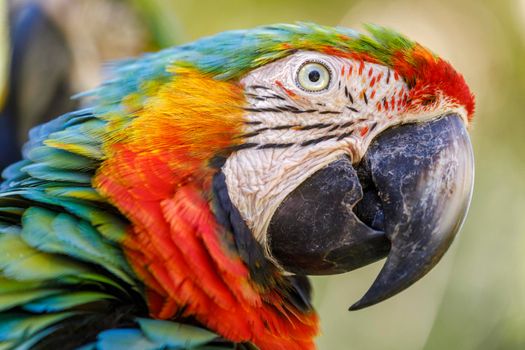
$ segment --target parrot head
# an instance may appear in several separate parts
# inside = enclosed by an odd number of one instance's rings
[[[85,171],[98,195],[130,223],[119,243],[144,289],[150,316],[162,319],[193,319],[232,341],[252,341],[262,349],[313,349],[312,337],[317,333],[318,321],[312,307],[307,275],[326,275],[350,271],[386,257],[386,262],[369,291],[351,309],[363,308],[390,297],[410,286],[435,266],[451,244],[466,215],[473,185],[473,157],[467,129],[474,112],[474,98],[461,75],[450,64],[420,45],[391,30],[369,25],[367,35],[347,29],[300,23],[260,27],[251,30],[227,32],[116,65],[113,77],[89,94],[94,106],[70,116],[62,131],[49,134],[44,146],[88,158],[92,167]]]

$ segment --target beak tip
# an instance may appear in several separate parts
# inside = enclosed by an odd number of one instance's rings
[[[368,305],[364,305],[360,302],[362,301],[360,299],[359,301],[355,303],[349,307],[348,311],[356,311],[364,308]]]
[[[355,311],[360,310],[379,303],[386,299],[387,299],[391,296],[390,295],[382,293],[378,293],[374,288],[371,288],[362,298],[349,307],[349,311]]]
[[[379,303],[388,298],[392,296],[393,294],[383,292],[385,289],[377,288],[374,284],[366,293],[362,298],[349,307],[349,311],[355,311],[360,310]]]

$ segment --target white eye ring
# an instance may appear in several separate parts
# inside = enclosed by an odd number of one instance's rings
[[[300,66],[298,70],[296,81],[297,86],[305,91],[310,92],[317,92],[325,90],[329,86],[331,78],[331,72],[329,68],[324,64],[320,62],[314,61],[307,61]]]

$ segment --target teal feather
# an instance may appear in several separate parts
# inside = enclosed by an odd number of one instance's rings
[[[52,138],[56,138],[54,141],[76,146],[80,146],[84,151],[82,155],[95,160],[100,160],[103,156],[101,149],[101,137],[105,132],[105,122],[95,117],[88,108],[83,110],[69,113],[47,123],[33,128],[30,132],[30,138],[23,148],[23,154],[25,159],[31,159],[31,154],[34,149],[43,146],[45,142],[49,142]],[[96,161],[93,166],[97,165]],[[7,179],[10,178],[3,176]]]
[[[22,227],[21,238],[30,246],[35,249],[48,253],[61,253],[63,249],[60,242],[56,239],[54,231],[52,227],[54,216],[50,212],[40,208],[37,207],[33,208],[29,208],[25,213],[22,219]]]
[[[99,335],[96,348],[99,350],[158,350],[163,349],[151,341],[138,329],[116,329],[102,332]]]
[[[26,339],[21,342],[18,342],[14,344],[17,346],[10,349],[14,350],[27,350],[34,349],[34,346],[41,340],[54,332],[58,327],[59,326],[50,326],[45,329],[40,331],[37,333],[32,335]],[[67,318],[63,319],[67,322]]]
[[[66,294],[53,295],[36,299],[32,299],[22,307],[29,312],[39,313],[65,311],[71,308],[86,304],[103,300],[114,299],[116,297],[106,293],[85,291],[78,292],[70,292]],[[1,293],[0,295],[0,301],[1,299]]]
[[[206,345],[218,339],[216,334],[203,329],[174,322],[167,321],[138,318],[139,328],[129,329],[116,329],[103,332],[99,335],[96,345],[96,349],[103,350],[130,350],[134,349],[141,350],[160,350],[165,349],[182,350],[199,349],[197,350],[214,349]],[[216,349],[227,350],[226,346]]]
[[[157,320],[142,318],[138,318],[137,321],[142,331],[146,337],[155,343],[170,347],[181,349],[191,349],[210,342],[218,337],[216,334],[204,329],[168,321]]]
[[[25,339],[34,334],[50,326],[75,315],[73,312],[62,312],[64,313],[59,313],[40,315],[30,315],[19,313],[4,313],[0,314],[0,341],[4,341],[20,339]]]
[[[8,181],[0,185],[0,190],[3,187],[8,187],[11,182],[17,181],[27,176],[27,174],[21,169],[26,166],[31,164],[31,161],[25,159],[11,165],[5,168],[2,173],[2,177]]]
[[[43,124],[36,126],[29,131],[29,140],[24,146],[24,157],[25,155],[25,151],[38,145],[42,145],[44,140],[48,138],[51,133],[61,130],[63,130],[65,126],[69,125],[73,125],[76,121],[89,116],[90,118],[94,118],[89,109],[84,109],[62,115]]]
[[[53,223],[53,228],[56,233],[58,238],[65,243],[70,243],[72,246],[85,253],[85,258],[92,263],[100,263],[111,272],[125,281],[130,284],[134,284],[132,277],[133,274],[121,251],[113,245],[106,242],[103,238],[91,225],[84,221],[76,220],[68,214],[59,214]]]
[[[86,157],[74,154],[73,153],[45,146],[38,146],[28,151],[27,158],[36,163],[40,163],[51,168],[71,170],[82,170],[84,171],[94,169],[97,163]]]
[[[74,199],[67,200],[63,197],[58,197],[52,196],[36,189],[30,189],[11,193],[17,194],[35,202],[48,204],[56,206],[62,207],[67,211],[76,216],[89,222],[105,238],[116,243],[122,242],[126,234],[127,223],[122,217],[107,211],[96,204]]]
[[[27,350],[34,349],[34,347],[39,341],[52,333],[56,330],[57,326],[51,326],[43,330],[26,338],[19,339],[15,339],[10,341],[0,341],[0,350]]]
[[[123,218],[100,208],[93,207],[89,208],[82,204],[71,201],[65,204],[65,208],[72,213],[92,224],[104,238],[116,243],[121,243],[126,236],[126,231],[128,224]]]
[[[2,196],[17,196],[22,197],[27,200],[36,202],[40,204],[47,204],[55,206],[63,206],[59,204],[64,204],[57,198],[49,196],[44,193],[45,185],[43,186],[41,182],[36,182],[33,186],[25,188],[18,189],[8,192],[0,193],[0,200],[3,201]]]
[[[63,144],[94,146],[100,145],[101,140],[94,137],[79,130],[81,126],[76,125],[64,130],[56,132],[50,135],[48,139],[47,138],[46,143],[49,143],[47,140],[54,141],[59,142]]]
[[[25,166],[22,170],[31,176],[35,178],[44,180],[49,181],[60,181],[77,183],[90,184],[91,182],[91,174],[88,174],[75,171],[68,171],[50,167],[43,164],[38,163]]]
[[[77,259],[95,264],[100,263],[108,270],[129,284],[133,284],[132,272],[120,251],[114,246],[108,243],[104,242],[102,238],[88,223],[79,221],[72,216],[64,213],[58,214],[49,210],[35,207],[27,210],[22,219],[23,226],[22,237],[26,242],[34,248],[49,253],[56,253],[77,258]]]

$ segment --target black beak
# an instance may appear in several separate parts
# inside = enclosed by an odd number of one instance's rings
[[[360,164],[354,166],[348,158],[338,159],[317,172],[291,192],[275,212],[268,229],[268,238],[272,254],[287,271],[299,274],[330,274],[346,272],[361,267],[388,256],[385,265],[365,296],[349,309],[356,310],[375,304],[396,294],[413,284],[435,266],[451,244],[465,217],[470,202],[474,172],[472,148],[464,123],[458,115],[450,114],[429,122],[418,124],[408,124],[386,130],[374,140]]]

